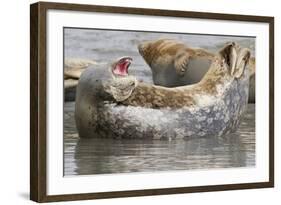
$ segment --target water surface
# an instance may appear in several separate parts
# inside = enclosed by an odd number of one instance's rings
[[[64,152],[64,175],[81,175],[102,174],[117,173],[140,172],[168,171],[179,170],[205,169],[222,168],[247,167],[255,166],[255,104],[249,104],[247,111],[237,132],[223,137],[189,138],[185,140],[159,140],[105,139],[100,138],[94,139],[79,139],[76,130],[73,117],[74,102],[65,103]]]

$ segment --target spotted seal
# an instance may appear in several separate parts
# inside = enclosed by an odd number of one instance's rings
[[[96,136],[99,125],[98,121],[101,120],[100,115],[101,111],[99,107],[104,105],[104,103],[111,102],[113,103],[122,101],[128,98],[132,93],[134,87],[136,86],[137,82],[136,78],[128,75],[128,69],[132,61],[132,57],[128,57],[124,56],[107,65],[103,64],[88,67],[80,76],[76,91],[75,116],[75,120],[78,131],[80,137],[91,137]]]
[[[122,59],[112,64],[110,73],[105,69],[100,70],[88,68],[82,75],[79,81],[77,89],[75,118],[80,137],[103,137],[126,138],[145,138],[160,139],[167,138],[171,139],[214,135],[221,136],[227,133],[234,132],[237,128],[247,105],[249,81],[249,69],[246,69],[250,56],[250,51],[233,42],[224,46],[212,61],[208,71],[202,80],[198,83],[191,85],[170,88],[138,82],[127,73],[131,61],[124,63]]]

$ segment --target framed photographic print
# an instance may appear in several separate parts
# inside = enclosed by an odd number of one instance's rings
[[[274,187],[274,17],[163,10],[39,2],[31,5],[30,32],[31,91],[30,182],[30,196],[32,201],[43,202],[169,194]]]

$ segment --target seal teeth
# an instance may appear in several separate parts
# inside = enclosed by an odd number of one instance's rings
[[[112,66],[112,72],[115,77],[126,76],[128,75],[128,71],[129,67],[130,66],[133,59],[130,57],[124,56],[126,57],[119,58]]]

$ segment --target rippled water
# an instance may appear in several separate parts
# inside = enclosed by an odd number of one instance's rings
[[[217,168],[246,167],[255,166],[255,104],[249,104],[247,111],[237,133],[222,137],[195,138],[184,140],[175,140],[171,141],[165,140],[128,140],[124,139],[120,140],[116,139],[79,139],[76,130],[73,116],[74,102],[71,103],[65,103],[64,152],[64,175],[81,175],[102,174],[115,173],[138,172],[168,171],[175,170],[208,169]]]

